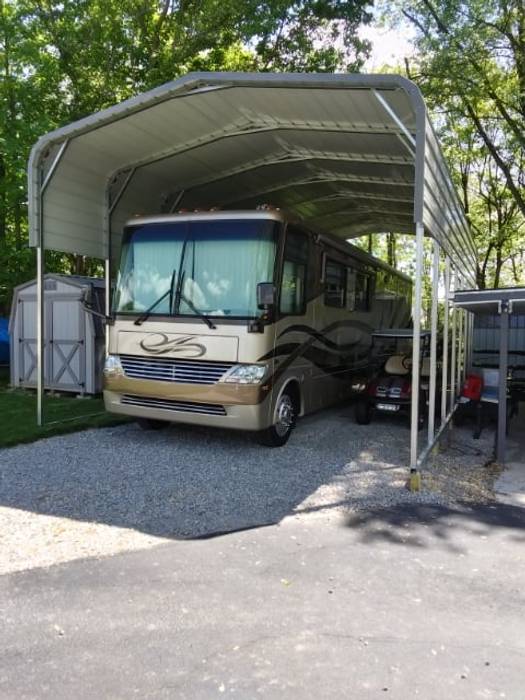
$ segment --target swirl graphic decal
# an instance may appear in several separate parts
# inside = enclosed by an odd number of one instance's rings
[[[185,356],[196,358],[203,356],[206,352],[206,347],[200,343],[196,342],[196,336],[180,336],[170,339],[165,333],[152,333],[139,342],[142,349],[154,355],[162,355],[168,353],[184,353]]]

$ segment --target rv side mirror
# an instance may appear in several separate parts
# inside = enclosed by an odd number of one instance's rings
[[[273,306],[275,302],[275,288],[273,283],[269,282],[263,282],[257,284],[257,304],[259,309],[267,309]]]

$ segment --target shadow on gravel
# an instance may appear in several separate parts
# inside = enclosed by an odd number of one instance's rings
[[[277,449],[260,447],[246,434],[188,426],[174,426],[162,431],[143,432],[134,424],[82,432],[7,449],[0,452],[0,505],[37,513],[134,529],[151,535],[169,538],[200,538],[278,523],[284,517],[297,511],[297,506],[314,493],[313,504],[322,503],[334,506],[341,494],[349,507],[385,489],[386,469],[406,465],[408,458],[408,431],[405,425],[390,424],[359,426],[354,423],[352,406],[345,405],[302,419],[287,446]],[[365,469],[367,478],[361,479],[359,469]]]
[[[371,509],[348,518],[346,525],[357,532],[361,542],[372,545],[386,543],[419,548],[440,545],[452,552],[460,552],[464,551],[461,545],[463,535],[476,536],[489,540],[491,536],[506,533],[512,541],[525,544],[525,509],[500,503],[492,503],[480,505],[465,504],[452,508],[434,505],[403,505],[382,509]]]

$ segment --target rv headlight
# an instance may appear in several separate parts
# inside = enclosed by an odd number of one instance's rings
[[[119,376],[124,374],[119,355],[107,355],[104,365],[103,373],[105,377],[114,377]]]
[[[266,373],[266,366],[262,365],[236,365],[228,372],[223,381],[228,383],[249,384],[256,384],[261,382]]]

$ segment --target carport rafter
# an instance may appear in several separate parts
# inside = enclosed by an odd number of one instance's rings
[[[304,132],[320,131],[321,132],[338,134],[342,133],[359,135],[374,134],[392,135],[399,133],[394,129],[390,128],[364,125],[352,125],[335,123],[331,125],[312,123],[288,123],[284,122],[273,124],[259,123],[251,121],[244,123],[240,129],[238,124],[234,127],[207,134],[206,136],[185,144],[179,148],[172,147],[159,151],[146,158],[133,161],[126,165],[125,171],[132,167],[138,169],[191,152],[223,140],[240,137],[291,131]],[[373,154],[368,154],[366,162],[407,165],[413,164],[413,159],[401,156],[378,156],[375,160]],[[122,169],[114,171],[113,176],[119,175]],[[354,159],[359,157],[354,153]]]
[[[392,178],[375,177],[369,176],[354,176],[329,172],[320,172],[308,178],[303,178],[291,179],[266,187],[255,190],[249,190],[246,196],[241,198],[237,197],[223,200],[225,204],[233,204],[237,202],[251,200],[280,190],[284,190],[290,187],[301,187],[310,185],[329,184],[341,182],[352,183],[364,183],[380,187],[385,185],[395,187],[411,187],[413,183],[406,181],[400,182]]]
[[[368,163],[390,165],[413,166],[409,159],[400,157],[381,157],[374,154],[345,154],[326,151],[313,152],[309,151],[301,151],[294,149],[290,151],[284,151],[279,155],[269,158],[263,158],[245,162],[243,165],[222,172],[220,176],[186,182],[185,191],[188,193],[200,187],[205,187],[238,175],[244,175],[266,167],[296,163],[310,163],[314,161],[320,161],[354,163]],[[134,168],[134,172],[141,167],[146,167],[145,164]]]

